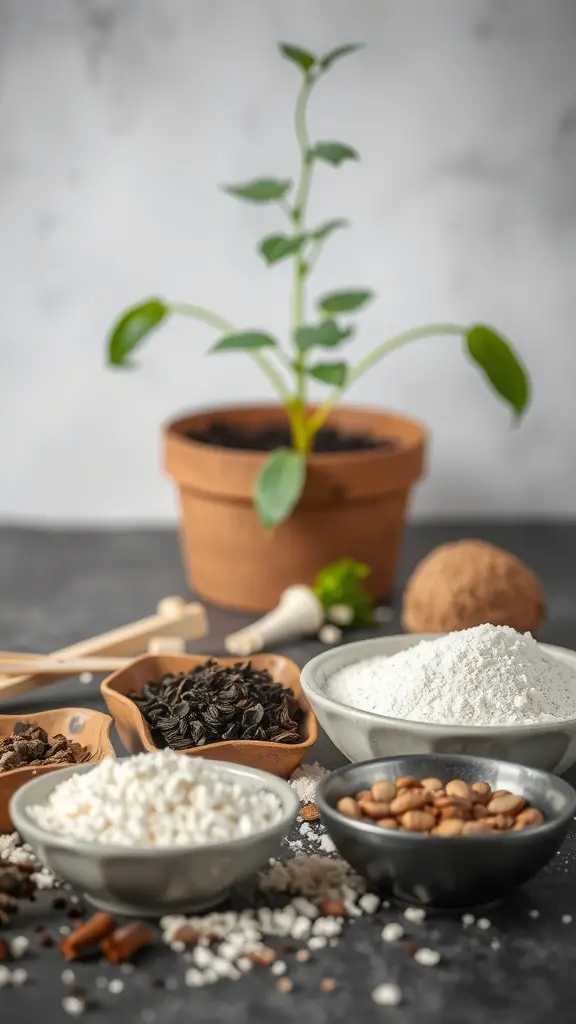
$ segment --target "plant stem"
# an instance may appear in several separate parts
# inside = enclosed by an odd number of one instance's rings
[[[312,162],[309,155],[310,145],[308,136],[306,116],[307,105],[314,79],[306,74],[299,92],[295,110],[295,132],[300,154],[300,175],[292,215],[294,234],[299,234],[305,230],[305,222],[312,177]],[[302,429],[305,418],[306,392],[306,353],[298,349],[295,361],[296,385],[296,400],[291,407],[291,420],[294,446],[299,450],[307,450],[306,442],[307,432]],[[294,276],[292,302],[292,326],[293,332],[304,323],[306,311],[306,302],[305,281],[309,269],[301,251],[294,256]]]
[[[411,329],[393,336],[370,352],[351,370],[345,383],[342,387],[336,388],[329,397],[316,411],[310,418],[307,425],[308,431],[312,439],[326,421],[332,410],[340,401],[344,393],[363,375],[377,364],[386,355],[410,342],[432,337],[451,335],[462,336],[466,333],[467,328],[461,325],[449,324],[433,324]]]
[[[231,323],[214,312],[203,307],[190,304],[177,302],[178,303],[170,303],[170,310],[174,313],[190,317],[200,321],[219,330],[229,333],[235,332],[237,328]],[[291,395],[281,376],[265,354],[254,349],[250,355],[279,396],[284,405],[291,400]]]

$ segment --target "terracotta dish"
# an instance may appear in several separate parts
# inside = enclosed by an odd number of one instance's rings
[[[296,701],[306,715],[301,726],[302,742],[290,745],[268,741],[252,740],[226,740],[184,750],[183,754],[222,760],[253,767],[287,778],[300,763],[317,739],[317,724],[315,716],[301,688],[299,667],[287,658],[273,654],[260,654],[249,659],[256,670],[268,670],[274,681],[292,690]],[[148,682],[160,680],[165,674],[189,671],[209,659],[209,655],[145,655],[136,659],[127,667],[118,671],[103,681],[101,691],[110,712],[114,719],[122,743],[130,754],[157,750],[150,728],[137,706],[127,695],[135,692],[139,693]],[[238,658],[214,658],[219,664],[232,666],[238,662]]]
[[[60,734],[91,749],[92,757],[86,764],[103,760],[106,756],[115,756],[110,737],[112,722],[109,716],[99,712],[80,708],[62,708],[28,715],[0,715],[0,738],[10,737],[16,726],[34,724],[40,726],[48,733],[49,737]],[[11,797],[19,788],[32,779],[44,774],[60,770],[68,765],[57,764],[42,766],[27,766],[0,772],[0,833],[9,833],[14,830],[8,809]]]

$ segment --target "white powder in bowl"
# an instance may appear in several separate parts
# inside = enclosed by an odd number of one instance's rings
[[[269,790],[249,788],[249,784],[236,781],[238,777],[205,759],[181,755],[168,750],[118,760],[108,758],[90,772],[75,774],[56,786],[45,803],[28,808],[28,815],[44,830],[79,843],[96,843],[122,847],[197,846],[234,840],[262,831],[278,822],[283,815],[279,798]]]
[[[413,647],[389,657],[378,656],[344,666],[330,677],[327,684],[327,694],[345,705],[385,716],[425,723],[477,726],[502,726],[562,720],[576,718],[576,673],[566,664],[547,656],[529,633],[521,634],[507,626],[482,625],[470,629],[454,632],[433,641],[423,641]]]

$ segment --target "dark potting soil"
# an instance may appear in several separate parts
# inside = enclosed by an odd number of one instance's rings
[[[190,431],[188,435],[192,440],[206,444],[231,449],[249,451],[272,451],[278,448],[292,447],[289,427],[275,426],[256,431],[251,431],[222,422],[212,424],[205,430]],[[343,432],[334,428],[327,427],[320,430],[315,439],[313,450],[318,453],[337,453],[391,448],[397,446],[393,438],[378,438],[367,434]]]

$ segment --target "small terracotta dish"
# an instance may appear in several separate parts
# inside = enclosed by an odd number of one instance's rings
[[[113,722],[108,715],[88,709],[76,708],[62,708],[28,715],[0,715],[0,738],[6,738],[21,726],[38,725],[46,731],[49,737],[60,734],[91,749],[92,758],[84,764],[100,761],[109,756],[116,756],[109,736]],[[9,804],[12,797],[19,788],[32,779],[71,766],[64,764],[22,767],[0,772],[0,833],[9,833],[14,830],[9,811]]]
[[[183,754],[227,761],[260,769],[282,777],[287,777],[295,770],[317,739],[317,721],[301,688],[299,667],[289,659],[275,654],[259,654],[249,659],[256,670],[268,670],[274,681],[292,690],[295,699],[305,716],[301,724],[302,742],[295,744],[284,744],[270,741],[250,740],[226,740],[184,750]],[[157,750],[150,728],[136,704],[128,697],[128,693],[140,693],[147,683],[160,680],[165,674],[189,671],[206,662],[211,655],[144,655],[134,660],[131,664],[108,677],[101,683],[101,693],[114,720],[122,743],[130,754]],[[222,665],[232,666],[238,663],[239,658],[211,658]]]

